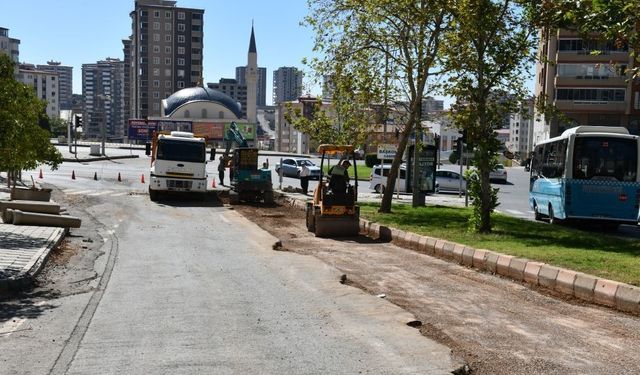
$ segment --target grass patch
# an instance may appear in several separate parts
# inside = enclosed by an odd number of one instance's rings
[[[377,212],[379,205],[374,203],[361,203],[361,214],[363,218],[396,228],[420,234],[444,239],[480,249],[487,249],[506,254],[538,261],[634,285],[640,286],[640,241],[633,239],[625,239],[603,233],[561,226],[553,226],[545,223],[529,221],[499,214],[492,215],[493,233],[484,235],[469,231],[467,222],[471,212],[471,208],[458,208],[438,206],[428,206],[414,209],[410,205],[402,204],[393,205],[392,214],[381,214]]]
[[[366,165],[362,164],[358,164],[358,180],[362,180],[369,181],[369,176],[370,178],[372,168],[366,166]],[[348,167],[348,171],[350,178],[353,178],[355,175],[353,166]],[[323,173],[327,175],[329,167],[325,164],[323,167]],[[336,163],[332,163],[333,166]]]

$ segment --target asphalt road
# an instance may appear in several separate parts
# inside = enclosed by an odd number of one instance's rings
[[[273,250],[272,246],[277,239],[212,198],[205,201],[179,199],[153,203],[144,193],[147,187],[138,180],[147,160],[134,160],[63,165],[58,172],[46,171],[44,181],[58,186],[56,197],[75,214],[83,217],[83,231],[71,231],[71,248],[91,239],[93,246],[76,248],[68,257],[70,266],[82,263],[83,267],[44,272],[49,276],[36,292],[3,303],[0,307],[0,351],[3,355],[0,374],[39,373],[65,374],[116,373],[316,374],[320,373],[425,374],[447,374],[461,364],[451,358],[449,348],[421,336],[418,330],[406,325],[416,317],[387,301],[340,283],[340,272],[317,259]],[[87,256],[96,263],[73,261]],[[98,182],[92,179],[94,169],[100,173]],[[73,170],[77,179],[69,178]]]

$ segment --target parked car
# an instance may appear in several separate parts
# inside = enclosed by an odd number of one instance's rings
[[[490,172],[490,180],[498,182],[505,184],[507,183],[507,172],[505,168],[502,164],[497,164],[495,169]]]
[[[391,168],[391,165],[384,165],[384,169],[382,165],[376,165],[372,168],[370,178],[370,189],[378,193],[382,193],[386,189],[387,177]],[[406,165],[402,164],[399,171],[399,175],[395,185],[395,191],[406,192],[407,176]],[[439,189],[437,180],[435,189],[437,193]]]
[[[440,169],[436,171],[436,181],[440,192],[453,192],[458,193],[460,190],[460,179],[461,177],[459,171],[450,170],[446,169]],[[463,176],[462,181],[462,192],[464,193],[466,190],[466,181]]]
[[[309,177],[311,179],[319,180],[321,176],[321,172],[320,167],[316,166],[311,160],[303,158],[283,158],[281,167],[279,163],[275,165],[275,171],[279,174],[281,169],[284,177],[290,177],[299,178],[301,169],[303,165],[306,165],[310,172]]]

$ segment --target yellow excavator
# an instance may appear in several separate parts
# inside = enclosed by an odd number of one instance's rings
[[[334,237],[357,236],[359,232],[360,209],[357,203],[358,179],[354,149],[353,145],[341,145],[323,144],[318,147],[318,152],[322,155],[321,166],[322,176],[314,192],[313,200],[306,204],[306,221],[307,229],[318,237]],[[324,173],[324,164],[329,165],[331,159],[337,156],[340,158],[337,164],[329,168],[327,173]],[[346,169],[353,163],[354,177],[352,186]]]

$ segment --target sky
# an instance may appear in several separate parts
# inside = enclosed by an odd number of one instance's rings
[[[82,91],[81,64],[94,63],[107,57],[124,59],[122,40],[131,36],[131,22],[129,14],[134,8],[134,0],[30,0],[24,1],[0,0],[0,27],[9,28],[9,36],[20,40],[20,62],[43,64],[51,60],[58,61],[67,66],[73,66],[73,92],[79,95]],[[235,78],[235,67],[246,65],[252,20],[254,24],[259,67],[267,67],[267,104],[271,104],[272,76],[274,70],[283,66],[295,66],[308,72],[309,68],[302,64],[302,58],[313,56],[313,30],[298,25],[307,14],[306,0],[177,0],[177,7],[204,9],[204,82],[218,82],[220,78]],[[318,87],[311,87],[309,93],[320,94]]]

